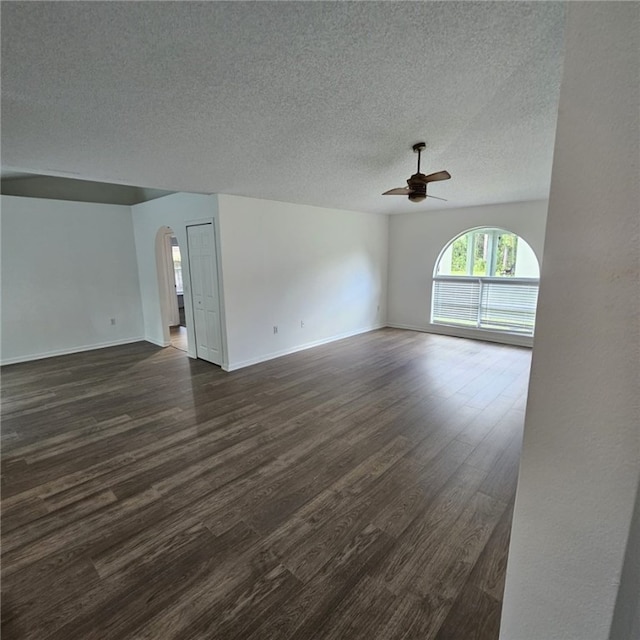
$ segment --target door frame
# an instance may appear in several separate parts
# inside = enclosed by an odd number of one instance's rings
[[[193,302],[191,294],[191,283],[190,260],[188,250],[187,227],[205,224],[212,224],[214,236],[214,254],[216,263],[218,299],[220,318],[222,361],[220,366],[223,370],[228,371],[228,359],[227,336],[225,301],[221,252],[220,227],[217,215],[211,217],[188,220],[181,224],[181,235],[184,239],[185,250],[182,249],[183,245],[179,235],[178,240],[181,249],[183,276],[183,286],[185,310],[185,317],[188,333],[188,354],[190,358],[197,359],[195,335],[195,324],[193,314]]]
[[[194,272],[190,272],[191,301],[194,320],[194,339],[197,357],[217,365],[221,367],[223,358],[222,345],[222,329],[220,307],[219,283],[215,234],[215,227],[211,222],[186,226],[190,268],[194,266],[193,262],[197,244],[199,248],[197,255],[206,255],[208,259],[198,267],[198,305],[203,305],[196,309],[196,284],[194,280]],[[207,277],[200,281],[205,271],[209,272]],[[209,318],[214,311],[214,322]],[[206,285],[207,281],[212,285],[210,290]],[[213,302],[211,308],[206,300]],[[212,246],[207,242],[212,239]],[[201,354],[200,349],[201,344],[203,348]],[[205,247],[205,254],[201,251]]]

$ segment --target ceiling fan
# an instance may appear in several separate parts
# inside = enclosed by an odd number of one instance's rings
[[[413,150],[418,153],[417,172],[410,177],[407,181],[407,187],[395,188],[385,192],[381,195],[401,195],[408,196],[409,200],[413,202],[419,202],[428,197],[446,201],[444,198],[427,195],[427,184],[431,182],[446,180],[450,179],[451,175],[446,171],[441,171],[427,175],[422,174],[420,171],[421,152],[425,149],[426,145],[423,141],[413,145]]]

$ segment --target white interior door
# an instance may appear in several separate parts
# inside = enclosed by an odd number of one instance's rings
[[[196,353],[197,357],[219,365],[222,363],[220,306],[219,298],[217,266],[215,250],[215,240],[213,224],[209,223],[190,226],[187,229],[191,291],[195,333]]]

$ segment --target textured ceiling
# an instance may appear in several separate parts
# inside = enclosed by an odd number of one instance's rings
[[[329,207],[386,213],[546,198],[548,194],[562,62],[564,8],[561,2],[2,2],[2,165],[6,169],[171,190],[234,194]],[[415,205],[400,197],[381,196],[382,191],[402,185],[416,167],[411,145],[420,139],[428,142],[422,169],[426,173],[447,168],[453,179],[430,186],[431,194],[449,199],[447,204],[432,199]]]

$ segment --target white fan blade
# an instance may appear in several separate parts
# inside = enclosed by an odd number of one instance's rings
[[[409,194],[409,188],[407,187],[402,187],[400,188],[395,188],[383,193],[382,195],[405,195],[405,196]]]

